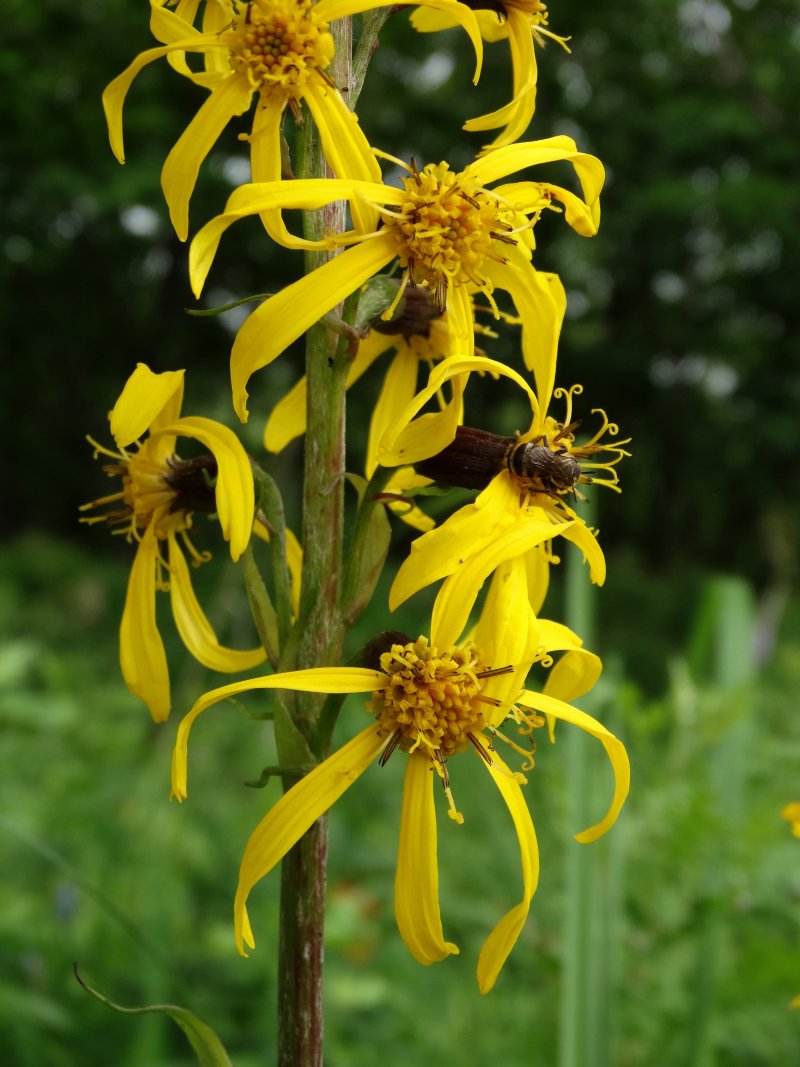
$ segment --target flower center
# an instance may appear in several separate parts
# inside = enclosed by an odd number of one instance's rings
[[[482,272],[486,258],[504,263],[506,259],[495,251],[494,241],[516,244],[516,239],[511,236],[513,212],[497,196],[450,170],[446,163],[429,164],[420,172],[412,162],[411,176],[403,181],[407,198],[397,210],[382,209],[384,225],[394,235],[401,265],[405,269],[407,282],[415,285],[420,278],[433,292],[436,308],[445,310],[448,285],[472,284],[489,296],[493,287]]]
[[[252,89],[266,89],[274,85],[290,89],[301,88],[314,71],[322,71],[328,66],[334,55],[333,39],[327,29],[328,23],[317,21],[310,0],[254,0],[241,8],[227,40],[232,69],[245,72]]]
[[[471,737],[480,733],[486,724],[482,705],[496,703],[490,698],[482,697],[481,666],[474,648],[452,649],[441,653],[428,645],[427,638],[421,637],[415,642],[403,645],[395,644],[380,657],[380,667],[390,677],[385,687],[374,692],[368,708],[375,714],[380,733],[388,736],[407,753],[421,749],[438,763],[465,749],[471,741]]]
[[[90,439],[95,448],[95,456],[104,455],[114,460],[103,468],[109,476],[122,478],[121,489],[82,506],[81,511],[88,511],[105,506],[110,506],[104,513],[83,518],[89,524],[103,522],[118,529],[114,530],[136,540],[149,526],[159,539],[165,539],[171,534],[184,532],[191,527],[191,513],[184,507],[175,507],[182,493],[171,485],[179,462],[155,458],[147,441],[134,453],[124,450],[114,453]]]

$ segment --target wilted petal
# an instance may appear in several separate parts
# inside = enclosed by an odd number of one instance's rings
[[[444,940],[439,906],[436,816],[434,802],[432,765],[428,756],[413,752],[407,759],[403,790],[403,797],[395,887],[395,916],[400,933],[410,952],[420,964],[429,965],[459,951],[456,945]]]

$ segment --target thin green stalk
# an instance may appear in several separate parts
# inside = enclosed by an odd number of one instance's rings
[[[291,582],[287,563],[285,515],[282,497],[279,488],[272,478],[262,468],[255,466],[254,473],[256,492],[256,505],[264,514],[270,526],[270,551],[273,575],[276,619],[279,650],[283,650],[291,625]]]
[[[345,606],[354,602],[359,572],[359,562],[362,556],[370,527],[370,523],[375,507],[383,507],[382,503],[376,499],[389,481],[394,471],[390,468],[378,466],[368,481],[361,500],[351,538],[344,575],[342,590],[342,604]],[[346,621],[350,626],[355,620],[348,616]]]
[[[389,16],[391,9],[387,7],[367,12],[362,16],[362,30],[354,56],[351,94],[348,102],[351,110],[354,110],[361,92],[368,67],[375,50],[378,45],[378,35]]]
[[[339,610],[344,516],[345,432],[345,391],[350,362],[336,336],[321,324],[308,331],[306,347],[306,372],[308,393],[303,502],[303,563],[300,611],[293,635],[292,656],[298,669],[338,662],[344,636]],[[327,850],[327,818],[319,819],[281,862],[280,932],[278,978],[278,1067],[323,1067],[323,945]],[[298,139],[297,175],[301,178],[320,178],[328,174],[317,131],[307,112]],[[336,53],[329,72],[335,84],[346,88],[352,84],[352,21],[346,18],[331,24]],[[304,215],[305,237],[319,238],[323,232],[342,233],[346,226],[345,205],[340,202]],[[294,723],[308,741],[313,739],[321,705],[320,698],[299,696],[291,702]],[[307,252],[305,271],[310,273],[329,258],[329,253]]]
[[[268,594],[260,571],[255,561],[251,541],[241,557],[249,606],[260,639],[272,667],[276,669],[278,662],[278,627],[276,613]]]

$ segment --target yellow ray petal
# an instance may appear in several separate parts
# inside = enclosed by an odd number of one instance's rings
[[[615,822],[627,796],[630,784],[630,766],[625,746],[599,722],[584,712],[548,695],[525,690],[519,698],[518,703],[577,726],[598,739],[602,744],[611,763],[614,774],[614,791],[612,801],[607,814],[600,822],[575,836],[576,840],[582,843],[592,842],[604,834]]]
[[[549,586],[551,559],[546,550],[547,546],[543,546],[526,554],[525,561],[527,576],[529,602],[533,612],[538,615],[546,597]]]
[[[505,531],[478,552],[472,552],[459,569],[445,580],[435,600],[432,616],[430,638],[433,645],[445,647],[456,643],[467,624],[470,613],[486,578],[506,560],[519,556],[561,533],[570,526],[571,522],[555,524],[549,521],[530,517],[520,511],[517,523]]]
[[[570,702],[579,698],[594,687],[602,671],[602,660],[595,654],[582,648],[569,650],[557,661],[549,672],[543,691],[547,695],[555,697],[565,702]]]
[[[519,842],[523,885],[523,894],[521,902],[509,911],[491,932],[480,953],[477,970],[477,976],[480,993],[487,994],[493,987],[499,973],[516,942],[528,916],[531,901],[538,885],[539,871],[538,846],[533,822],[520,786],[497,753],[492,752],[492,763],[488,769],[504,800],[512,817]]]
[[[410,952],[420,964],[429,965],[459,951],[456,945],[444,940],[440,912],[438,886],[437,832],[430,758],[417,752],[410,755],[406,763],[395,886],[395,914],[399,931]]]
[[[120,660],[123,677],[131,693],[146,703],[155,722],[167,721],[170,710],[170,690],[167,660],[156,622],[156,571],[158,555],[158,542],[148,529],[139,543],[130,573],[120,630]]]
[[[472,504],[466,505],[452,515],[439,527],[412,542],[409,554],[397,574],[389,595],[389,606],[392,611],[417,591],[457,570],[466,563],[465,546],[469,546],[470,554],[478,551],[517,521],[519,516],[518,491],[514,490],[509,477],[497,476]]]
[[[299,605],[301,589],[301,581],[303,557],[303,551],[297,538],[289,527],[285,530],[287,566],[289,571],[291,585],[290,594],[292,611],[295,618],[299,616]]]
[[[102,98],[108,129],[110,145],[114,154],[120,163],[125,163],[122,123],[122,112],[125,98],[132,82],[143,67],[156,60],[175,52],[185,51],[204,52],[219,48],[219,42],[216,35],[203,35],[196,32],[194,35],[157,48],[150,49],[140,53],[124,71],[107,86],[103,93]]]
[[[472,83],[477,84],[481,72],[483,56],[483,46],[477,21],[474,14],[465,4],[457,3],[452,0],[319,0],[316,10],[318,18],[330,21],[343,17],[360,13],[380,7],[394,7],[423,4],[427,7],[447,13],[458,24],[462,26],[467,33],[474,47],[476,58],[476,66]]]
[[[193,590],[187,563],[174,534],[169,535],[169,559],[171,606],[177,629],[186,648],[202,664],[212,670],[222,672],[237,672],[253,669],[265,660],[266,654],[262,647],[249,650],[234,650],[221,645]]]
[[[239,440],[231,430],[220,423],[203,417],[185,417],[158,432],[191,437],[197,440],[210,450],[217,462],[218,470],[215,488],[216,507],[224,537],[229,541],[232,560],[237,561],[249,542],[252,529],[255,506],[253,476],[251,462]]]
[[[397,351],[387,370],[378,399],[371,415],[365,469],[368,477],[372,475],[378,463],[378,445],[385,431],[396,423],[403,410],[413,397],[416,389],[419,361],[416,356],[406,345]]]
[[[534,374],[538,407],[534,412],[534,424],[545,417],[551,399],[555,377],[558,341],[566,307],[566,295],[560,279],[554,274],[537,271],[521,254],[506,264],[492,263],[489,275],[494,283],[508,291],[522,320],[522,347],[525,364]]]
[[[376,183],[352,181],[344,179],[296,179],[290,182],[281,181],[241,185],[233,192],[227,201],[225,212],[211,220],[195,236],[190,244],[189,261],[191,286],[195,296],[199,297],[222,235],[228,227],[238,220],[256,214],[291,208],[308,209],[320,208],[338,199],[369,198],[385,204],[402,203],[403,191]],[[333,246],[327,237],[309,246],[329,249]],[[349,233],[342,236],[341,241],[358,240],[358,235]]]
[[[590,578],[594,584],[603,585],[606,577],[606,567],[604,555],[596,537],[585,523],[579,519],[564,534],[565,538],[577,545],[589,566]]]
[[[250,159],[253,184],[277,183],[281,181],[281,163],[280,132],[283,115],[287,102],[286,94],[280,91],[269,93],[262,90],[255,112],[250,140]],[[306,240],[291,233],[284,224],[280,209],[261,212],[261,220],[269,236],[284,247],[302,249],[317,249],[326,242]]]
[[[179,415],[183,394],[184,370],[155,373],[142,363],[138,363],[135,370],[128,379],[110,415],[110,429],[118,448],[125,448],[143,436],[151,426],[165,425],[164,414],[170,422]]]
[[[336,176],[376,183],[381,183],[381,169],[355,113],[350,110],[337,90],[331,87],[320,74],[317,80],[312,78],[306,83],[304,98],[318,128],[325,156]],[[377,208],[354,197],[350,206],[355,229],[360,233],[371,233],[377,229],[379,219]]]
[[[255,829],[247,843],[242,859],[234,906],[235,941],[239,952],[245,956],[244,943],[255,948],[245,903],[253,886],[266,876],[320,816],[324,814],[370,765],[385,744],[386,738],[378,735],[377,724],[372,724],[313,770],[281,797]]]
[[[234,408],[242,422],[248,419],[246,385],[253,373],[269,364],[319,319],[395,257],[396,250],[394,240],[390,234],[383,234],[350,248],[264,302],[247,318],[236,336],[231,355],[231,378]]]
[[[492,113],[464,123],[464,128],[471,131],[485,130],[505,127],[490,145],[484,146],[484,150],[497,148],[511,143],[521,138],[527,129],[535,112],[537,77],[537,65],[529,15],[510,5],[506,10],[505,27],[509,42],[513,80],[512,100],[504,107]]]
[[[497,361],[477,356],[468,357],[452,356],[438,364],[429,375],[428,383],[404,409],[395,426],[385,433],[380,443],[379,456],[381,464],[385,466],[394,466],[406,464],[433,454],[424,448],[422,456],[418,454],[416,439],[413,454],[410,443],[417,436],[415,431],[409,433],[410,425],[419,412],[436,394],[446,382],[460,375],[465,375],[475,371],[487,371],[491,374],[510,378],[526,392],[533,410],[538,410],[537,398],[526,381],[512,369]],[[452,426],[451,437],[439,443],[439,451],[454,439],[456,426]]]
[[[200,167],[223,130],[234,116],[240,115],[249,108],[253,92],[242,72],[236,72],[231,74],[212,91],[167,156],[161,172],[161,183],[172,223],[179,240],[187,240],[189,226],[188,215],[189,202],[196,183]]]
[[[183,718],[179,725],[172,757],[172,794],[181,802],[186,796],[188,736],[193,723],[200,714],[218,702],[249,691],[269,689],[285,689],[307,692],[334,694],[364,693],[385,687],[387,676],[381,672],[360,668],[330,667],[280,673],[227,684],[203,695]]]
[[[540,632],[541,624],[532,611],[528,600],[527,577],[524,556],[505,561],[495,572],[476,628],[474,640],[483,653],[483,662],[488,666],[497,667],[514,666],[511,672],[488,679],[481,690],[488,696],[501,702],[489,718],[491,725],[500,726],[523,686],[528,672],[541,644]]]

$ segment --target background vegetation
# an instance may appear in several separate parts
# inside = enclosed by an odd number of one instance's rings
[[[573,843],[575,788],[602,804],[606,785],[602,754],[589,751],[586,778],[575,782],[568,745],[543,746],[529,789],[541,839],[544,875],[527,929],[493,996],[478,999],[473,969],[482,937],[519,892],[511,836],[497,832],[495,797],[459,765],[456,787],[468,821],[463,831],[442,833],[443,904],[447,933],[462,945],[463,956],[423,971],[408,956],[393,926],[391,892],[398,811],[398,766],[368,774],[334,812],[327,986],[330,1065],[376,1062],[568,1063],[569,1025],[560,996],[576,950],[587,963],[589,1048],[579,1065],[772,1065],[796,1060],[798,1020],[785,1006],[800,986],[800,852],[777,813],[798,795],[800,620],[796,595],[798,374],[796,104],[800,88],[800,21],[795,0],[632,0],[623,6],[552,0],[552,28],[573,35],[571,55],[550,44],[541,57],[535,137],[568,132],[609,166],[600,236],[584,242],[552,218],[538,226],[538,266],[561,273],[571,300],[561,350],[562,384],[583,381],[587,408],[603,406],[635,440],[621,498],[596,495],[610,579],[597,599],[594,646],[608,663],[592,709],[626,738],[636,775],[628,807],[612,836],[587,851]],[[86,997],[70,974],[75,959],[91,982],[121,1002],[178,1001],[196,1009],[221,1033],[239,1067],[263,1061],[252,1051],[271,1042],[276,885],[269,879],[253,900],[259,950],[245,964],[232,953],[230,902],[243,841],[276,792],[242,788],[270,760],[269,731],[226,708],[207,717],[193,741],[189,803],[166,803],[171,726],[156,731],[118,678],[115,638],[129,559],[125,544],[76,525],[76,505],[103,487],[83,434],[105,435],[105,414],[137,359],[159,369],[189,367],[189,407],[229,420],[226,365],[233,320],[190,319],[184,250],[172,237],[156,181],[162,159],[198,103],[199,91],[159,64],[134,84],[126,121],[128,164],[120,169],[107,149],[98,93],[150,41],[143,5],[52,0],[37,5],[10,0],[0,61],[2,121],[0,303],[6,354],[0,453],[4,490],[0,555],[0,750],[2,809],[0,828],[0,1045],[17,1065],[187,1064],[188,1047],[170,1023],[117,1017]],[[372,141],[396,155],[464,163],[474,150],[459,124],[507,99],[506,49],[490,45],[482,86],[468,92],[469,59],[457,34],[416,36],[402,13],[391,17],[369,76],[362,121]],[[242,224],[214,271],[208,304],[269,288],[300,270],[299,258],[268,249],[257,226]],[[192,208],[193,225],[213,215],[248,171],[234,130],[206,165]],[[235,575],[217,560],[198,575],[214,618],[237,639],[244,613]],[[175,704],[179,712],[209,680],[174,644]],[[301,371],[286,358],[258,378],[253,408],[273,403]],[[489,383],[474,420],[492,428],[508,418],[512,399]],[[579,947],[563,935],[580,884],[595,912]],[[427,609],[421,596],[396,623],[414,631]],[[279,479],[297,469],[299,445],[273,462]],[[361,716],[357,700],[342,717],[343,737]],[[386,626],[378,610],[352,642]],[[564,591],[555,583],[552,612],[559,615]],[[369,382],[352,410],[370,401]]]

